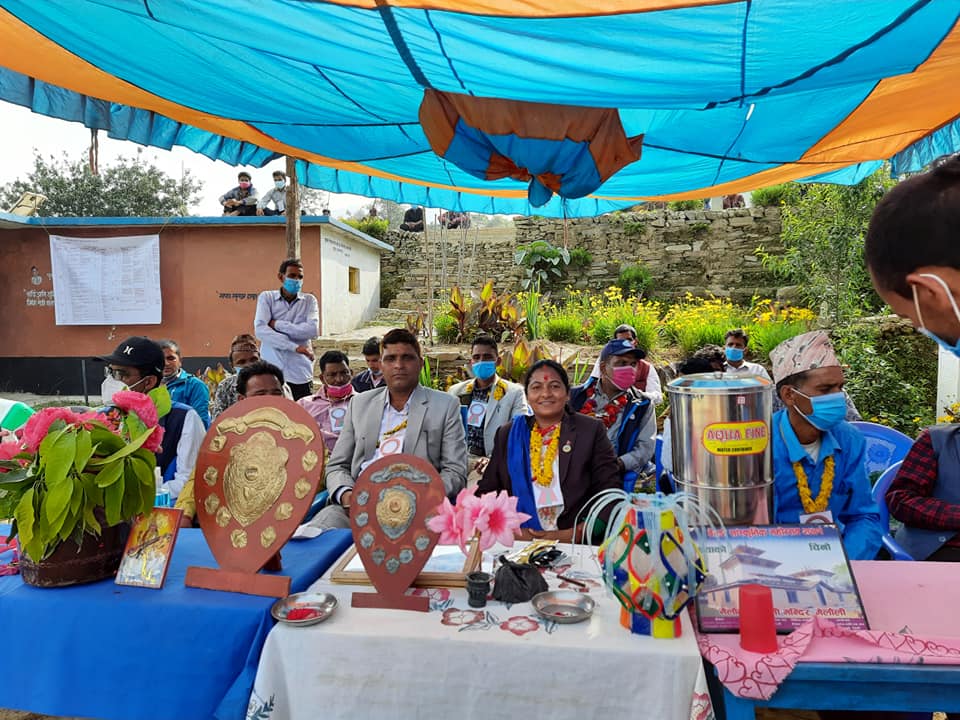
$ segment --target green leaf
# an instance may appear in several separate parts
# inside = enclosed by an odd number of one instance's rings
[[[34,488],[29,488],[23,495],[14,513],[21,545],[25,546],[33,541],[34,533],[34,513],[33,504]]]
[[[78,473],[85,468],[86,464],[92,456],[95,450],[92,440],[90,431],[84,430],[78,430],[76,437],[76,454],[74,460],[74,466]]]
[[[120,478],[123,473],[124,465],[122,461],[114,461],[102,468],[96,476],[95,481],[96,486],[100,488],[108,487],[116,483]]]
[[[99,427],[94,427],[90,432],[92,441],[97,447],[97,451],[111,453],[124,447],[125,443],[122,439],[105,428]]]
[[[153,429],[149,429],[106,458],[99,458],[90,460],[88,465],[93,467],[106,465],[129,455],[139,449],[152,433]]]
[[[121,472],[120,476],[117,481],[106,488],[104,495],[104,508],[106,516],[107,524],[111,526],[119,523],[125,519],[122,512],[125,484],[124,473]]]
[[[127,472],[127,496],[131,503],[128,509],[126,501],[124,515],[130,517],[147,512],[153,507],[156,496],[156,488],[154,476],[154,469],[156,465],[156,456],[148,451],[140,450],[129,458],[129,468]],[[140,489],[139,496],[132,491],[131,482],[135,483]]]
[[[50,485],[47,493],[42,504],[44,514],[54,533],[60,526],[56,524],[58,520],[62,523],[63,516],[67,510],[72,496],[73,488],[73,483],[61,482],[55,485]],[[48,476],[50,471],[48,467]]]
[[[153,401],[157,409],[158,418],[161,418],[168,414],[172,408],[172,400],[166,385],[161,385],[147,392],[148,397]]]
[[[50,487],[61,485],[65,480],[72,469],[76,455],[77,435],[72,432],[64,432],[58,434],[52,444],[45,451],[41,442],[41,454],[45,456],[45,482]]]

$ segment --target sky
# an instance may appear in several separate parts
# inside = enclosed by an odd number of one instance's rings
[[[13,104],[0,102],[0,186],[27,175],[33,166],[34,148],[44,156],[54,155],[58,157],[65,151],[70,158],[86,158],[90,142],[90,131],[81,124],[50,118]],[[220,161],[214,161],[184,148],[176,147],[172,150],[141,146],[131,141],[110,139],[102,130],[99,134],[99,166],[109,166],[120,156],[133,157],[141,147],[144,158],[171,176],[179,177],[185,168],[203,184],[200,202],[190,210],[196,215],[220,215],[223,211],[216,198],[236,185],[236,176],[241,168],[249,171],[258,190],[265,193],[272,181],[271,174],[274,169],[285,170],[285,160],[279,159],[261,168],[232,166]],[[370,205],[371,199],[345,194],[331,194],[328,205],[334,217],[339,217]]]

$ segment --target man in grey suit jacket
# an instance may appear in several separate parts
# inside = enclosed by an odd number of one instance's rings
[[[479,482],[493,449],[497,429],[517,415],[525,415],[529,412],[522,386],[497,376],[496,371],[498,348],[494,339],[488,335],[478,335],[471,345],[471,368],[475,378],[455,384],[447,391],[458,399],[464,423],[468,456],[467,485],[472,486]]]
[[[423,362],[418,340],[405,329],[395,329],[384,335],[381,345],[381,366],[386,386],[355,395],[347,410],[342,430],[326,466],[326,486],[330,493],[330,502],[309,524],[323,528],[350,527],[348,514],[355,480],[368,465],[381,457],[402,452],[427,459],[440,473],[448,496],[452,499],[466,483],[466,449],[458,402],[449,395],[419,385],[419,373]]]

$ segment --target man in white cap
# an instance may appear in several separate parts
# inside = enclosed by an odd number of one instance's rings
[[[880,549],[883,532],[867,475],[865,463],[865,442],[861,434],[845,420],[846,404],[843,389],[845,378],[827,334],[820,330],[797,336],[781,343],[770,354],[777,392],[785,408],[774,413],[771,427],[774,474],[774,523],[835,522],[840,528],[848,557],[853,560],[872,560]]]

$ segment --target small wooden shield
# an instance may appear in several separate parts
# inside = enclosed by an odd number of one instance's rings
[[[409,596],[405,594],[429,559],[439,536],[425,526],[427,517],[432,515],[444,499],[444,486],[438,471],[424,459],[409,454],[394,454],[379,459],[366,468],[355,483],[350,506],[350,519],[354,542],[367,574],[379,593],[353,593],[352,606],[428,611],[429,598]]]
[[[218,416],[204,438],[195,468],[194,482],[197,517],[205,537],[222,571],[244,575],[257,573],[283,546],[294,532],[310,507],[323,474],[324,445],[317,423],[302,407],[282,397],[266,396],[240,401]],[[258,594],[275,594],[279,587],[270,592],[259,592],[241,583],[240,587],[218,588]],[[187,585],[194,585],[196,574],[202,568],[188,568]],[[209,587],[209,571],[202,587]],[[290,578],[283,578],[288,589]]]

